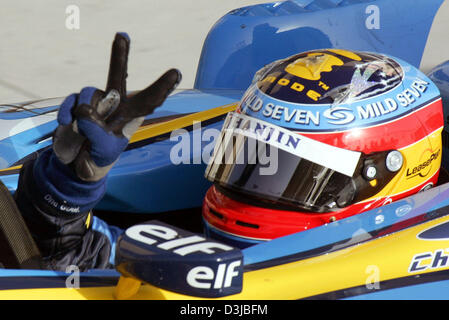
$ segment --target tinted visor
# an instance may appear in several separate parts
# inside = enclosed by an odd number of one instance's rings
[[[375,194],[396,174],[388,171],[384,165],[386,153],[377,153],[367,157],[360,153],[337,148],[301,136],[291,132],[292,138],[288,137],[287,130],[244,115],[233,113],[228,115],[221,133],[221,137],[217,142],[212,160],[206,170],[206,178],[229,191],[233,191],[242,200],[256,200],[262,206],[272,205],[293,207],[300,210],[315,212],[332,212]],[[363,176],[363,170],[367,163],[375,166],[379,172],[375,185]],[[295,136],[301,139],[297,144],[289,143]],[[319,160],[313,162],[311,158],[317,156]],[[311,150],[314,154],[310,155]]]

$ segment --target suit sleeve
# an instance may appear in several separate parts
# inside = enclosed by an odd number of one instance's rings
[[[80,270],[112,268],[114,263],[115,241],[123,230],[109,225],[92,214],[92,209],[101,199],[105,191],[105,178],[97,182],[91,183],[82,181],[75,176],[70,168],[61,163],[53,153],[51,148],[41,154],[36,160],[31,160],[25,163],[20,172],[18,188],[14,196],[20,211],[43,257],[43,264],[45,268],[65,271],[68,266],[77,266]]]

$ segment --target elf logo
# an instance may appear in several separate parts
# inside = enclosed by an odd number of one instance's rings
[[[157,221],[153,221],[133,226],[127,229],[120,237],[117,242],[116,259],[116,268],[122,273],[163,289],[189,295],[201,297],[220,297],[235,294],[241,292],[242,288],[244,268],[243,257],[241,250],[194,233]]]
[[[205,266],[198,266],[190,270],[187,276],[187,283],[191,286],[197,288],[205,289],[209,289],[213,286],[214,289],[229,288],[232,284],[232,280],[236,277],[238,277],[240,273],[237,268],[241,266],[241,261],[237,260],[232,262],[228,264],[219,264],[216,273],[211,267]]]
[[[425,177],[428,175],[431,170],[431,165],[435,160],[439,159],[440,154],[440,150],[435,151],[437,152],[432,152],[423,162],[416,166],[412,168],[407,168],[407,174],[406,172],[407,179],[412,178],[416,176]]]
[[[159,242],[165,240],[164,242],[157,244],[157,248],[165,250],[170,250],[175,254],[183,256],[200,252],[207,254],[213,254],[218,250],[229,251],[235,248],[213,241],[206,241],[206,238],[196,235],[192,235],[185,237],[180,237],[178,232],[172,228],[160,225],[152,224],[147,224],[145,225],[137,225],[127,229],[126,231],[126,235],[134,240],[139,241],[148,245],[154,245]]]

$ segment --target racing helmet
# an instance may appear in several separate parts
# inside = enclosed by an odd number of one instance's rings
[[[256,73],[252,83],[237,106],[236,111],[228,114],[204,176],[214,183],[206,194],[202,210],[206,233],[210,236],[240,247],[302,231],[364,212],[432,187],[437,183],[442,155],[442,131],[444,123],[440,93],[430,79],[413,66],[399,59],[376,53],[348,51],[339,49],[325,49],[305,52],[271,63]]]

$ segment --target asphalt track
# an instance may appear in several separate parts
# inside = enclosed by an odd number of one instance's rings
[[[179,88],[192,88],[203,42],[209,30],[218,19],[233,9],[249,5],[270,2],[265,0],[111,0],[44,0],[40,1],[17,0],[1,2],[0,13],[0,103],[22,102],[40,98],[65,96],[88,85],[102,88],[105,84],[111,42],[116,31],[127,31],[132,39],[129,67],[128,89],[137,90],[145,87],[166,70],[171,67],[178,67],[183,73],[183,80]],[[421,69],[427,71],[437,63],[448,60],[446,34],[449,27],[449,1],[447,0],[440,9],[429,37]],[[71,6],[77,6],[79,14],[78,25],[75,25],[74,13]]]
[[[203,42],[209,30],[217,20],[231,10],[248,5],[269,2],[258,0],[121,0],[47,0],[39,1],[17,0],[2,2],[0,12],[0,36],[1,40],[0,55],[0,103],[22,102],[34,99],[64,96],[76,91],[87,85],[103,88],[106,81],[110,48],[115,32],[120,31],[128,32],[132,40],[129,65],[128,89],[137,90],[147,86],[167,69],[173,67],[179,68],[183,74],[183,81],[179,88],[192,88]],[[71,9],[74,4],[79,10],[79,25],[74,17],[75,11]]]

